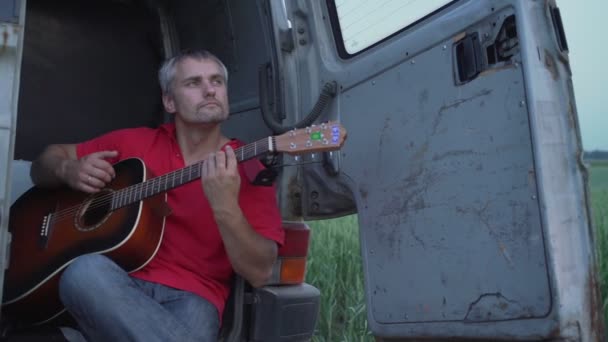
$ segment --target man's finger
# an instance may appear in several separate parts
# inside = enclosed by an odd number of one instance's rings
[[[109,182],[111,179],[115,178],[115,171],[112,165],[106,161],[102,159],[97,159],[90,162],[93,167],[93,168],[102,172],[109,177],[111,178],[106,180]],[[103,177],[99,174],[100,178],[104,179],[107,177]]]
[[[105,151],[100,151],[92,153],[91,155],[93,155],[96,157],[104,159],[105,158],[113,158],[118,156],[118,151],[114,150],[103,150]]]
[[[209,176],[214,175],[217,167],[216,158],[216,157],[215,153],[211,153],[205,162],[205,163],[207,167],[207,176]]]
[[[222,151],[220,151],[216,153],[216,167],[218,168],[218,172],[220,170],[225,170],[226,168],[226,154]]]
[[[99,189],[95,187],[89,185],[83,182],[81,182],[80,189],[85,192],[88,193],[95,193],[99,192]]]
[[[99,189],[104,188],[107,182],[102,179],[98,178],[97,176],[91,175],[92,176],[88,176],[85,182],[88,185]]]
[[[236,156],[232,147],[228,145],[225,149],[226,155],[226,166],[228,170],[232,170],[236,168],[237,163]]]

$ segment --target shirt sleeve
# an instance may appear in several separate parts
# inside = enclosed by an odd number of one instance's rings
[[[276,197],[276,186],[257,186],[248,181],[244,173],[244,167],[240,167],[242,182],[241,180],[240,206],[246,218],[253,229],[261,235],[276,242],[280,248],[284,243],[285,232],[282,227],[282,220]],[[263,167],[257,159],[253,159],[244,163],[258,163]]]
[[[282,225],[282,218],[277,201],[276,194],[276,188],[274,185],[270,186],[260,186],[252,184],[250,177],[265,168],[259,160],[255,158],[238,164],[241,177],[241,185],[239,197],[239,204],[248,222],[256,232],[268,239],[275,241],[280,247],[284,244],[285,234]],[[245,145],[241,140],[233,139],[228,143],[235,149]]]
[[[76,148],[77,152],[77,158],[79,159],[87,155],[92,153],[106,150],[118,152],[118,156],[114,158],[107,158],[108,162],[115,163],[127,157],[127,154],[129,154],[127,141],[130,129],[121,129],[106,133],[102,135],[84,142],[77,144]]]

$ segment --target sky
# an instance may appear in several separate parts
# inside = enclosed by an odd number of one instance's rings
[[[608,13],[608,0],[557,0],[557,4],[560,9],[569,48],[569,52],[576,103],[584,149],[588,151],[599,149],[608,150],[608,83],[608,65],[603,63],[608,63],[608,31],[606,13]]]

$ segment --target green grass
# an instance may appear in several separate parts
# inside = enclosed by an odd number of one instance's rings
[[[606,327],[608,327],[608,162],[595,162],[591,164],[590,186],[592,207],[594,219],[595,233],[595,237],[598,255],[599,269],[599,274],[604,312],[604,319]]]
[[[373,341],[367,325],[360,251],[359,246],[359,234],[356,216],[348,216],[338,219],[308,222],[311,227],[312,237],[308,260],[306,281],[321,290],[321,298],[320,313],[316,331],[313,341],[320,342],[333,341]],[[591,168],[590,186],[596,236],[597,249],[599,256],[599,272],[606,325],[608,328],[608,162],[593,162]]]
[[[313,341],[322,342],[329,341],[333,342],[346,341],[374,341],[368,330],[365,305],[358,227],[356,216],[348,216],[330,220],[307,222],[311,226],[312,236],[308,259],[306,281],[321,290],[321,299],[319,320],[317,324],[317,330]]]

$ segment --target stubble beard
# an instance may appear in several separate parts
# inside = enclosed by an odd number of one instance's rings
[[[220,123],[226,120],[228,116],[227,112],[223,108],[219,106],[216,108],[206,108],[204,107],[198,110],[195,114],[195,121],[199,123],[208,124],[215,124]]]

